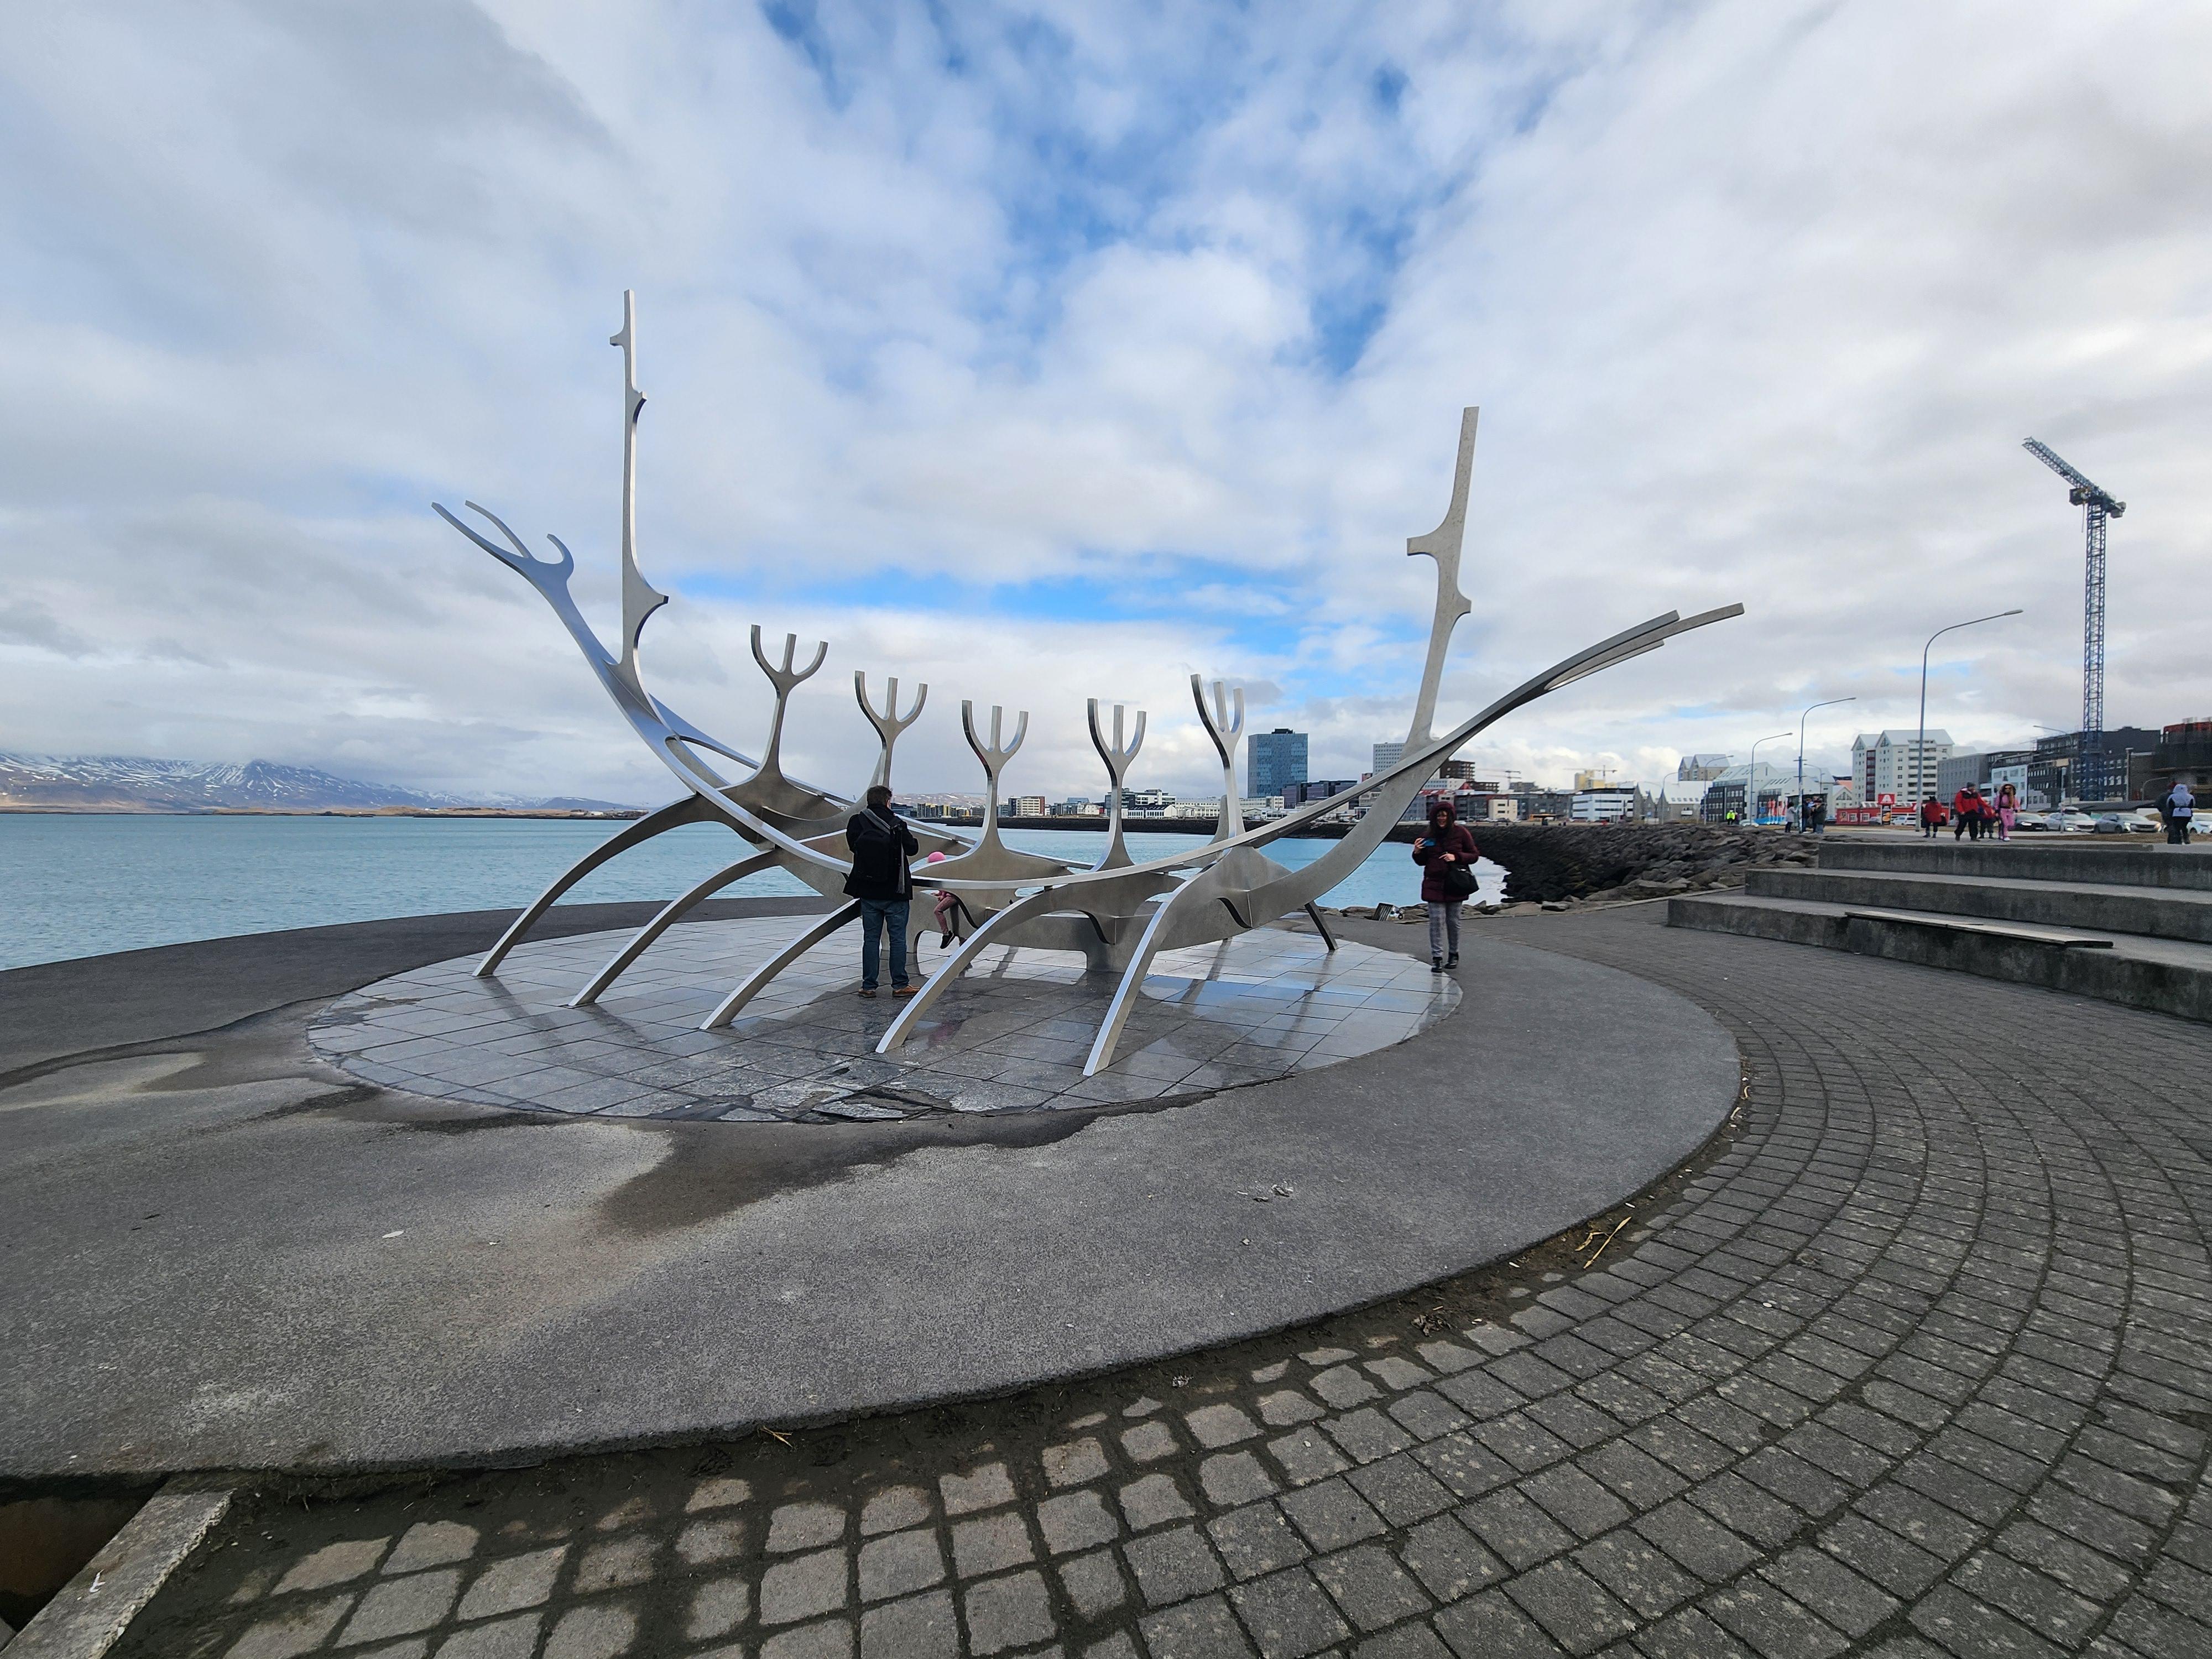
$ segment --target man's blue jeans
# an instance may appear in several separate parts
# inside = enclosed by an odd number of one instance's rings
[[[908,982],[906,938],[910,902],[906,899],[878,900],[862,899],[859,901],[863,933],[862,957],[862,988],[873,989],[878,988],[880,962],[878,940],[888,927],[892,988],[904,988]]]

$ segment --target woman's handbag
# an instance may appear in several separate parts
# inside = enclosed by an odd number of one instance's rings
[[[1437,872],[1440,885],[1454,897],[1462,899],[1470,896],[1477,890],[1478,880],[1472,866],[1456,861],[1443,866]]]

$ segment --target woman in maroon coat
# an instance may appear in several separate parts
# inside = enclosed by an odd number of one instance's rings
[[[1421,896],[1427,908],[1433,973],[1459,967],[1459,922],[1461,905],[1472,891],[1472,887],[1451,888],[1449,872],[1463,869],[1470,878],[1480,852],[1470,832],[1457,821],[1455,806],[1448,799],[1438,799],[1430,808],[1427,835],[1415,843],[1412,857],[1424,870]]]

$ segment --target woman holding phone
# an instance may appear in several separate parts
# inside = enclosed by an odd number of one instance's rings
[[[1424,868],[1421,897],[1427,909],[1432,972],[1440,974],[1459,966],[1460,912],[1462,902],[1476,890],[1474,865],[1480,853],[1470,832],[1457,821],[1455,809],[1449,799],[1438,799],[1428,811],[1428,834],[1414,844],[1412,859]]]

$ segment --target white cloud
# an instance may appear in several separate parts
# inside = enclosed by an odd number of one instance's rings
[[[1400,551],[1442,513],[1458,405],[1482,404],[1464,629],[1446,701],[1469,707],[1553,658],[1647,614],[1741,599],[1753,614],[1517,715],[1479,756],[1551,779],[1601,757],[1645,772],[1685,750],[1740,750],[1825,696],[1860,701],[1812,717],[1818,753],[1912,716],[1921,641],[1942,623],[2019,604],[2029,616],[1945,641],[1929,717],[1972,743],[2069,723],[2079,698],[2079,525],[2019,441],[2039,434],[2132,503],[2112,538],[2110,720],[2140,724],[2202,714],[2174,673],[2203,632],[2211,482],[2197,426],[2212,379],[2212,125],[2197,82],[2212,35],[2201,8],[2143,3],[2038,18],[2001,8],[1783,5],[1741,4],[1157,12],[1085,6],[817,8],[813,39],[783,39],[762,12],[540,4],[46,8],[17,26],[0,98],[0,370],[21,392],[0,414],[8,598],[0,612],[0,712],[11,748],[294,759],[428,787],[655,798],[663,789],[528,594],[426,513],[468,495],[577,548],[586,605],[611,611],[618,290],[640,290],[646,415],[640,540],[649,574],[691,590],[648,630],[647,668],[695,720],[747,744],[766,707],[744,625],[833,641],[793,715],[793,764],[832,781],[862,771],[851,669],[932,682],[932,710],[902,751],[904,780],[967,787],[958,698],[1031,708],[1032,741],[1009,780],[1051,793],[1092,785],[1082,698],[1140,699],[1155,717],[1142,776],[1201,788],[1207,750],[1185,707],[1191,671],[1272,683],[1264,722],[1311,730],[1316,774],[1355,771],[1409,707],[1429,567]],[[1095,583],[1097,617],[980,614],[976,596],[1042,576]],[[1191,610],[1124,606],[1190,558]]]

